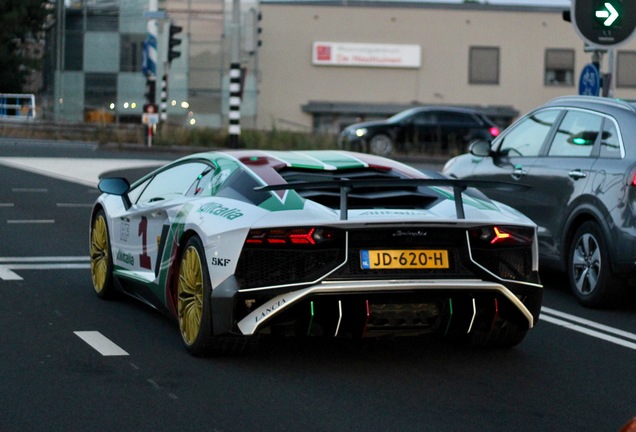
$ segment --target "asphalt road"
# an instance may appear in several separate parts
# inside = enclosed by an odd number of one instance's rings
[[[542,319],[519,346],[510,350],[468,350],[451,347],[431,339],[371,341],[321,340],[288,340],[269,342],[251,357],[194,359],[184,351],[174,322],[133,300],[101,301],[93,294],[88,266],[88,232],[90,207],[98,192],[93,186],[42,174],[42,164],[36,172],[5,165],[8,159],[32,157],[51,165],[55,161],[41,158],[71,158],[63,163],[68,178],[103,159],[118,159],[121,167],[130,159],[171,159],[175,155],[105,152],[90,146],[0,145],[0,431],[236,431],[615,431],[636,413],[636,299],[630,297],[618,310],[598,311],[577,306],[559,275],[543,274],[546,291]]]

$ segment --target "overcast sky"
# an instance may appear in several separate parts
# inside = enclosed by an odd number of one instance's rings
[[[486,0],[488,1],[481,0],[482,3],[486,2],[490,4],[500,4],[523,5],[541,5],[564,6],[571,6],[571,0]],[[427,1],[435,1],[451,3],[462,3],[464,0],[424,0]]]

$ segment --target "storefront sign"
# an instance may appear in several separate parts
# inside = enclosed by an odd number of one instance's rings
[[[419,45],[368,44],[358,43],[344,43],[322,42],[314,42],[313,46],[312,61],[314,65],[372,67],[409,68],[419,68],[421,65],[421,49]]]

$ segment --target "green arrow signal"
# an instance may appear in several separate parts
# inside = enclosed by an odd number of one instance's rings
[[[604,26],[609,27],[614,23],[619,16],[619,14],[612,4],[608,2],[604,2],[603,8],[595,10],[595,16],[600,19],[604,19],[603,24]]]

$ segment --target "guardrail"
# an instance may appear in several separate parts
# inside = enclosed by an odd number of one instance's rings
[[[31,94],[14,94],[0,93],[0,119],[4,120],[17,121],[21,122],[34,120],[36,116],[36,106],[35,95]]]

